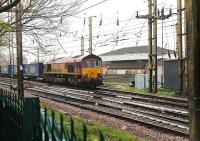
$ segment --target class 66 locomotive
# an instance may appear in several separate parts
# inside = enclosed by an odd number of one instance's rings
[[[103,71],[102,64],[102,60],[100,57],[93,54],[89,55],[81,56],[76,56],[71,58],[59,60],[50,61],[44,65],[44,80],[48,82],[57,82],[55,81],[59,79],[58,78],[64,79],[64,80],[67,84],[79,86],[84,87],[92,88],[96,88],[96,86],[98,86],[102,84],[102,75]]]
[[[37,79],[42,80],[46,82],[52,83],[56,83],[63,82],[68,85],[74,85],[80,87],[92,88],[96,88],[97,86],[102,85],[102,76],[103,72],[102,63],[102,59],[98,56],[91,54],[92,55],[76,56],[71,58],[63,59],[59,59],[48,62],[44,64],[42,63],[28,64],[24,64],[23,66],[23,70],[24,78],[26,78],[30,80]],[[0,75],[8,76],[12,73],[15,77],[17,74],[17,70],[16,66],[6,65],[8,66],[1,66],[0,69],[1,67]]]

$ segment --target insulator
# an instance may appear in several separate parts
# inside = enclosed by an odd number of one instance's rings
[[[63,21],[62,17],[61,16],[60,22],[62,25]]]
[[[136,12],[136,16],[138,19],[139,15],[139,12],[137,10]]]
[[[119,19],[117,17],[117,26],[119,26]]]
[[[160,15],[160,10],[157,11],[158,15],[159,17]]]
[[[102,17],[99,23],[99,26],[102,26]]]
[[[171,58],[171,55],[169,51],[168,52],[168,57]]]
[[[162,8],[161,13],[162,17],[164,14],[164,8]]]
[[[119,26],[119,22],[118,13],[117,11],[117,26]]]
[[[85,15],[85,14],[84,12],[84,23],[83,23],[85,27],[86,20]]]
[[[85,27],[86,19],[86,18],[84,18],[84,25]]]
[[[169,15],[172,15],[172,9],[170,7]]]
[[[174,51],[174,56],[176,59],[177,56],[176,51]]]

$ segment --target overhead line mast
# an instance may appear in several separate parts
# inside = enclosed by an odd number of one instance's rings
[[[157,93],[157,18],[156,20],[157,14],[157,0],[154,0],[153,5],[153,13],[154,17],[153,22],[153,46],[152,53],[153,65],[154,75],[153,79],[154,78],[153,80],[154,92]]]
[[[186,46],[187,52],[187,92],[189,96],[189,140],[192,141],[200,141],[200,133],[199,135],[200,127],[200,64],[199,60],[200,46],[200,35],[199,37],[200,29],[200,21],[199,23],[200,16],[199,11],[200,13],[200,1],[198,0],[187,0],[185,1],[186,7],[186,30],[187,48]]]
[[[157,20],[163,20],[168,19],[172,14],[170,9],[170,13],[168,15],[164,15],[164,8],[161,13],[161,14],[162,15],[158,14],[157,5],[157,0],[148,0],[148,11],[149,11],[148,15],[139,15],[138,11],[136,17],[136,18],[141,19],[148,19],[148,36],[149,40],[148,44],[149,48],[149,92],[152,92],[157,93]],[[154,71],[155,76],[153,78],[153,69]],[[152,10],[153,8],[153,12],[152,14]],[[153,23],[153,27],[152,29],[152,25]],[[152,39],[152,35],[153,33],[153,37]]]
[[[81,55],[84,55],[84,37],[82,35],[81,40]]]
[[[181,94],[184,90],[184,84],[183,80],[185,68],[184,67],[183,49],[182,32],[182,0],[177,0],[177,35],[178,33],[177,38],[178,53],[179,67],[179,80],[180,78],[179,93]]]
[[[92,48],[92,18],[97,16],[91,16],[88,18],[89,22],[89,54],[92,54],[93,49]]]

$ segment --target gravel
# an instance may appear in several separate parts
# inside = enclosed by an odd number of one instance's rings
[[[189,141],[189,139],[185,137],[180,137],[173,134],[165,133],[161,131],[151,129],[147,127],[141,126],[137,124],[126,122],[122,120],[107,116],[108,115],[103,115],[93,112],[79,108],[66,104],[65,104],[42,98],[40,98],[41,102],[63,113],[69,114],[83,118],[86,120],[88,120],[107,125],[108,126],[109,126],[123,130],[128,131],[134,135],[149,141]]]

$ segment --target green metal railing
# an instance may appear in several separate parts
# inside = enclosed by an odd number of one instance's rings
[[[23,102],[21,98],[19,97],[18,97],[17,93],[12,92],[8,90],[6,90],[0,89],[0,139],[3,140],[22,140],[23,132],[23,128],[22,130],[23,124]]]
[[[88,138],[89,133],[86,124],[83,124],[83,129],[82,127],[81,133],[76,131],[74,121],[71,117],[70,123],[70,127],[66,128],[66,126],[64,123],[64,117],[60,112],[59,118],[56,119],[55,111],[49,110],[45,107],[41,110],[40,106],[40,102],[38,97],[24,97],[23,100],[19,97],[17,93],[6,90],[0,89],[0,140],[5,141],[89,141],[89,136]],[[98,141],[105,141],[104,134],[99,130]]]
[[[45,107],[43,112],[41,112],[41,126],[43,131],[43,135],[42,140],[45,141],[81,141],[88,141],[88,130],[86,124],[83,124],[82,136],[79,135],[81,134],[76,133],[74,120],[71,117],[70,124],[70,128],[68,129],[64,128],[64,119],[62,114],[59,115],[59,123],[56,122],[55,117],[55,113],[52,109],[51,111],[51,115],[48,115],[47,107],[46,109]],[[100,130],[99,132],[99,141],[105,141],[105,138],[102,132]]]

